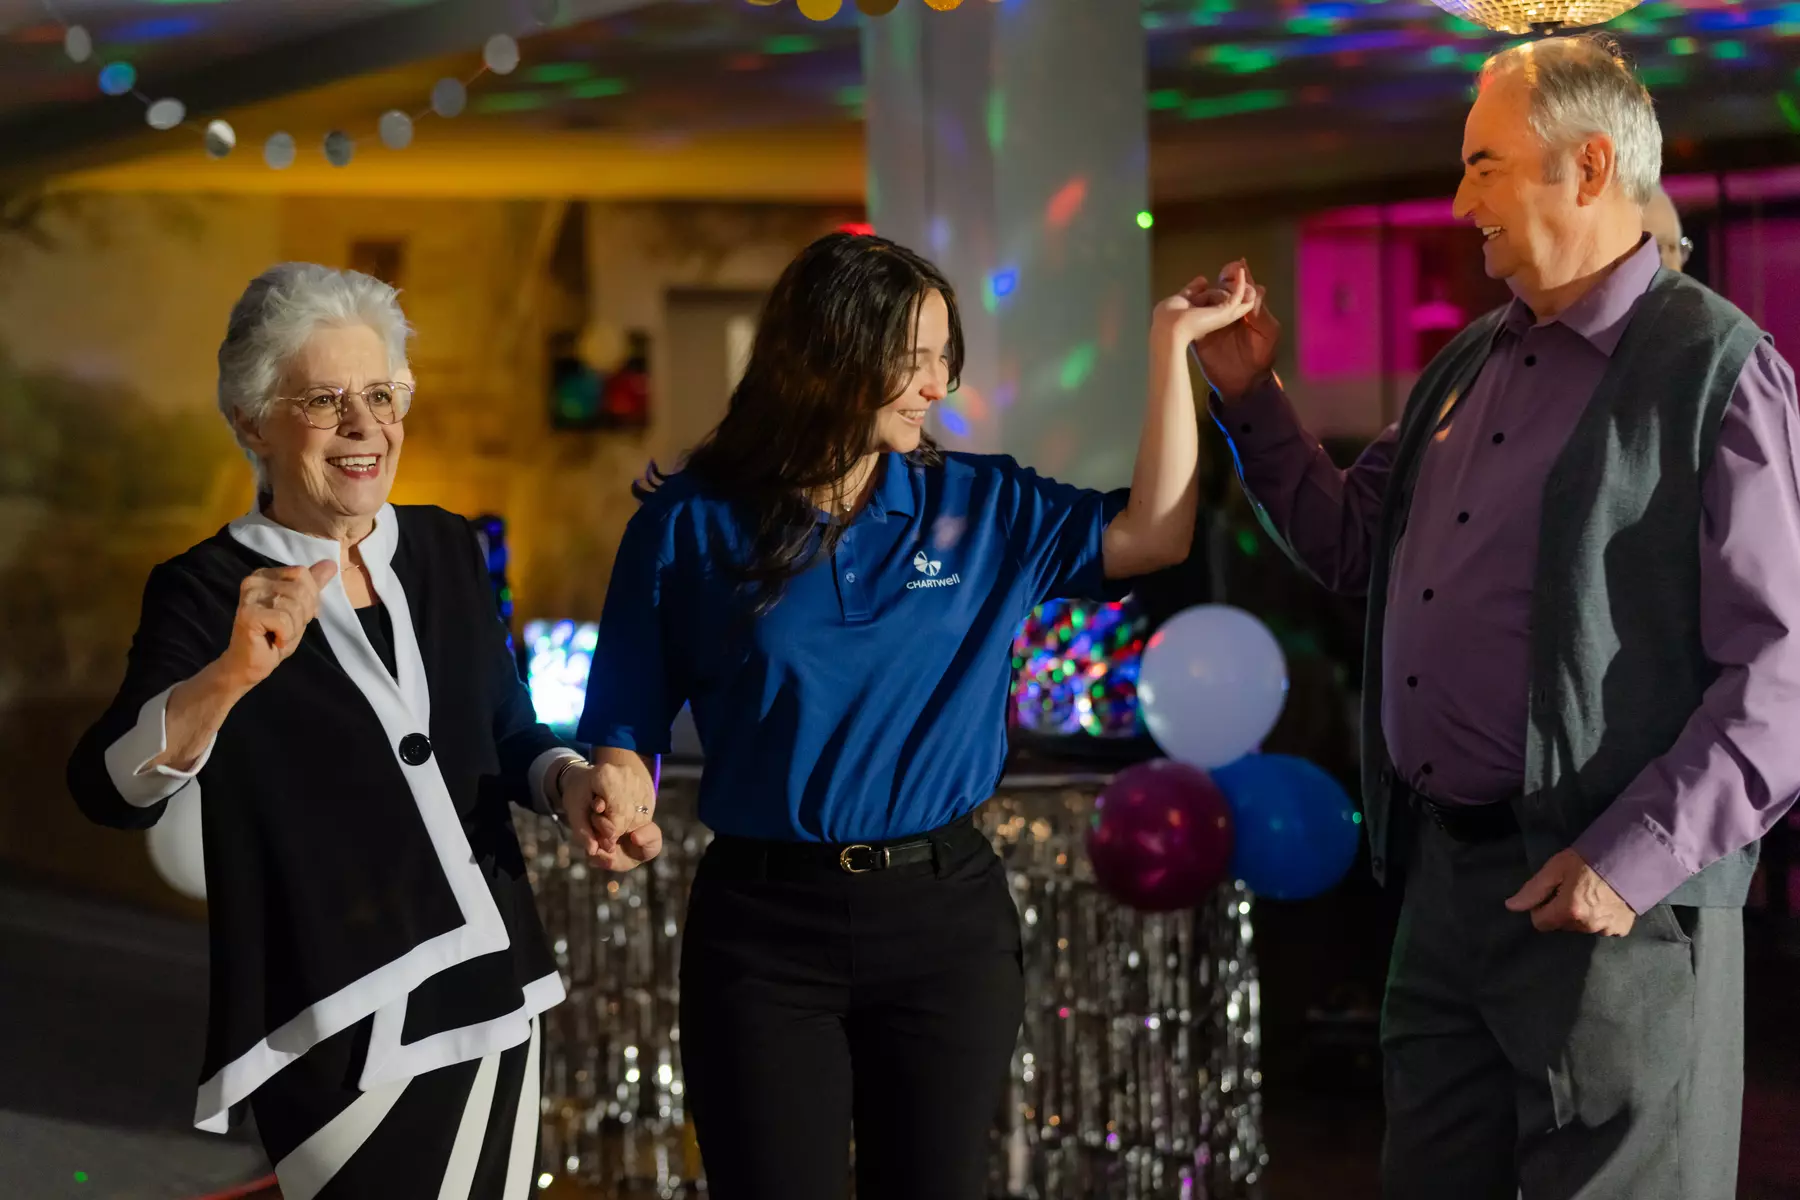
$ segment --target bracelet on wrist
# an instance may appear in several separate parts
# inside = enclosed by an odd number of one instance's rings
[[[551,801],[552,815],[559,819],[563,819],[562,804],[562,786],[565,775],[575,767],[587,765],[586,760],[578,756],[571,756],[565,758],[558,766],[551,780],[550,791],[552,795]]]

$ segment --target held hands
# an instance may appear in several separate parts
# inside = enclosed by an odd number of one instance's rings
[[[304,568],[294,566],[259,570],[246,577],[240,587],[240,600],[227,650],[220,660],[236,682],[246,689],[260,683],[294,652],[306,630],[317,614],[322,589],[338,574],[338,564],[327,559]]]
[[[1615,936],[1627,935],[1635,922],[1635,913],[1616,891],[1572,849],[1565,849],[1551,858],[1505,905],[1512,912],[1529,912],[1534,926],[1539,931],[1558,930]]]
[[[1244,318],[1254,306],[1255,296],[1245,275],[1230,280],[1222,277],[1220,287],[1212,288],[1203,275],[1191,281],[1178,293],[1160,302],[1153,311],[1152,326],[1153,344],[1160,347],[1173,346],[1177,351]]]
[[[624,872],[656,857],[662,848],[662,832],[654,822],[655,790],[648,771],[640,765],[583,764],[566,769],[560,779],[560,803],[568,825],[594,865],[609,871]]]
[[[1226,403],[1235,402],[1272,375],[1281,326],[1267,308],[1265,288],[1254,283],[1246,262],[1240,260],[1223,268],[1220,278],[1221,286],[1232,288],[1243,287],[1250,293],[1249,311],[1241,319],[1223,325],[1204,335],[1196,345],[1196,353],[1208,382]]]

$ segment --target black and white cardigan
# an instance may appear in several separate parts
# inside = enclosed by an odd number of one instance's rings
[[[327,1037],[372,1016],[361,1086],[364,1090],[526,1042],[534,1016],[562,1001],[564,990],[535,908],[507,803],[543,810],[543,778],[571,749],[537,721],[509,651],[474,535],[462,518],[435,507],[384,507],[360,550],[375,590],[392,619],[395,674],[382,664],[338,578],[324,588],[318,615],[292,656],[237,704],[195,769],[185,773],[147,766],[164,748],[164,712],[170,690],[219,656],[228,646],[242,579],[256,569],[337,559],[337,543],[298,534],[254,512],[151,572],[123,686],[109,709],[81,740],[69,764],[69,788],[88,817],[114,827],[148,828],[182,788],[200,790],[211,939],[210,1017],[195,1123],[214,1132],[227,1128],[232,1110],[287,1064]]]

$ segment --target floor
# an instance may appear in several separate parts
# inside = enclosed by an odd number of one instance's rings
[[[187,1127],[205,1007],[205,937],[198,927],[0,880],[0,1188],[0,1196],[48,1200],[194,1200],[199,1197],[269,1200],[275,1191],[244,1192],[269,1169],[247,1130],[226,1138],[200,1134]],[[1266,1137],[1273,1159],[1261,1200],[1370,1200],[1378,1195],[1376,1171],[1382,1120],[1373,1041],[1373,1011],[1390,914],[1374,890],[1349,886],[1325,902],[1261,906],[1257,923],[1265,1002]],[[1740,1198],[1751,1200],[1800,1198],[1800,922],[1753,919],[1748,924],[1748,1060]]]

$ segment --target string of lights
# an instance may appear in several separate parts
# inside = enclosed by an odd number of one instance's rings
[[[388,150],[403,150],[413,142],[418,121],[433,115],[446,120],[459,116],[467,107],[469,88],[486,75],[507,76],[519,67],[522,55],[516,38],[501,31],[488,38],[482,48],[482,65],[465,78],[443,76],[432,87],[427,105],[415,110],[391,109],[378,116],[373,133]],[[135,65],[126,59],[112,59],[101,63],[96,77],[99,90],[106,96],[133,98],[144,107],[145,123],[158,132],[183,129],[198,133],[207,157],[224,159],[238,147],[239,136],[233,125],[222,117],[191,117],[186,104],[178,97],[157,95],[142,88]],[[94,60],[96,46],[92,33],[83,25],[66,19],[55,0],[40,0],[47,15],[63,29],[63,51],[72,64],[87,65]],[[300,145],[292,133],[278,129],[262,141],[262,157],[269,168],[279,170],[292,166],[300,155]],[[319,148],[326,161],[336,167],[347,167],[353,161],[361,132],[335,128],[324,135]],[[559,15],[562,0],[531,0],[532,19],[541,27],[550,27]]]

